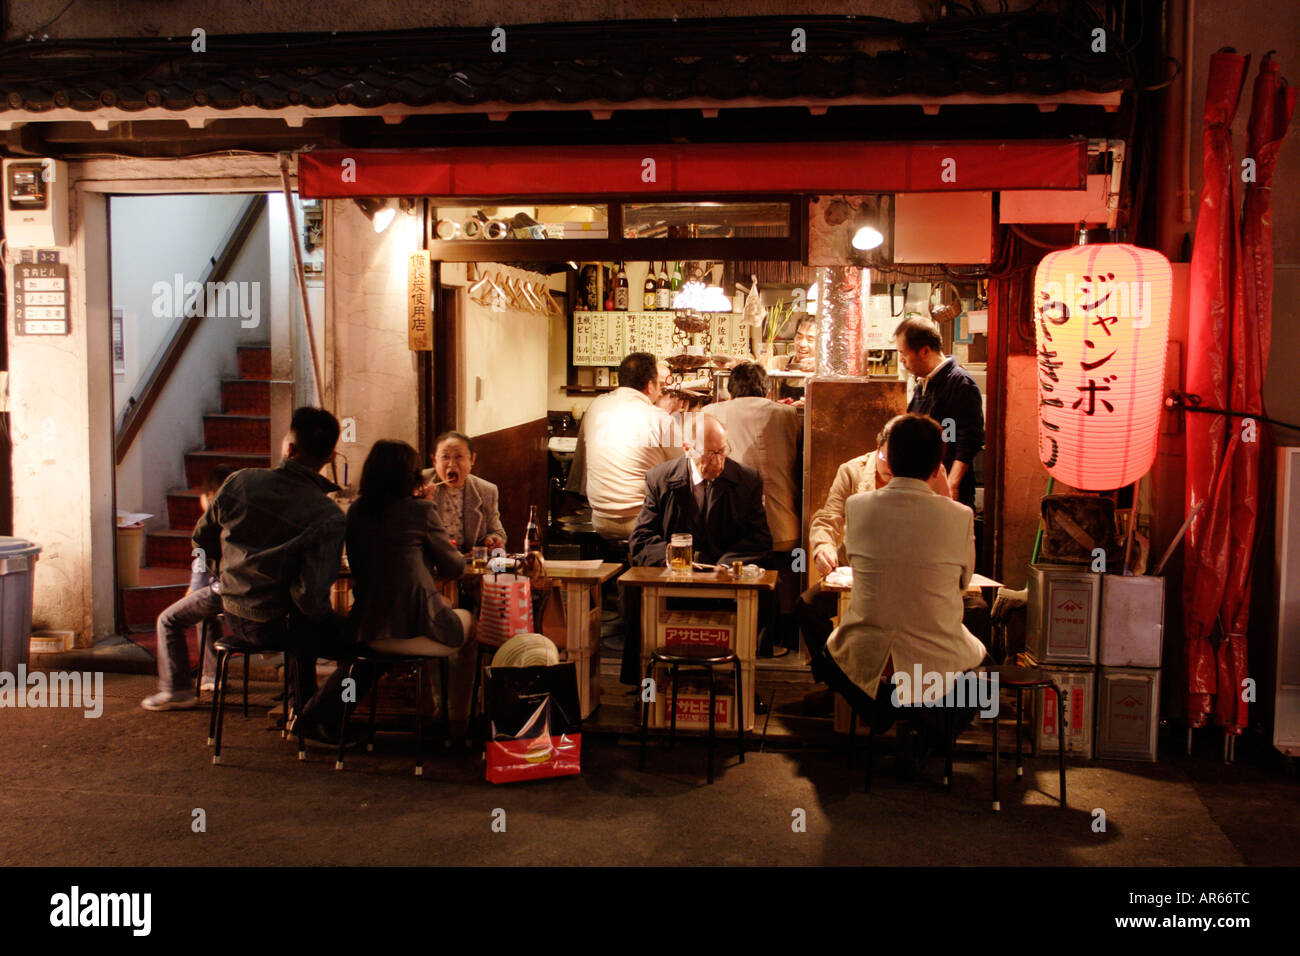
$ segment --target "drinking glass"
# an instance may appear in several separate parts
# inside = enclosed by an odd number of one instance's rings
[[[667,564],[672,574],[689,575],[692,569],[693,559],[693,539],[691,534],[672,534],[667,551]]]
[[[487,568],[489,556],[489,549],[485,546],[476,546],[472,548],[471,557],[471,569],[478,572],[484,572]]]

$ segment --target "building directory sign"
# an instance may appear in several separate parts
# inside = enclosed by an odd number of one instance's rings
[[[69,333],[69,268],[67,264],[44,262],[21,262],[14,265],[15,332],[19,335],[63,335]]]

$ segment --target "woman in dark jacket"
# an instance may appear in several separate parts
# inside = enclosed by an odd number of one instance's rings
[[[472,615],[451,608],[435,582],[435,575],[457,579],[463,572],[465,560],[447,537],[433,503],[414,496],[422,482],[417,451],[404,441],[379,440],[372,448],[363,466],[359,497],[348,511],[346,540],[348,559],[354,579],[354,601],[351,617],[358,641],[375,644],[424,638],[454,650],[466,644],[472,629]],[[400,648],[382,646],[376,649],[396,651]]]

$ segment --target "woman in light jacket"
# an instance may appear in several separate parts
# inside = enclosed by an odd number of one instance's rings
[[[435,440],[434,467],[438,482],[422,490],[421,495],[433,502],[446,533],[461,554],[467,554],[476,546],[486,546],[491,550],[505,547],[507,538],[499,515],[497,486],[471,473],[476,460],[471,439],[459,432],[447,431]]]

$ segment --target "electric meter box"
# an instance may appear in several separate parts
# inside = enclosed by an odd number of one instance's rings
[[[69,181],[67,163],[49,158],[31,159],[6,159],[3,164],[4,205],[3,209],[5,237],[10,248],[44,248],[65,247],[69,245]]]

